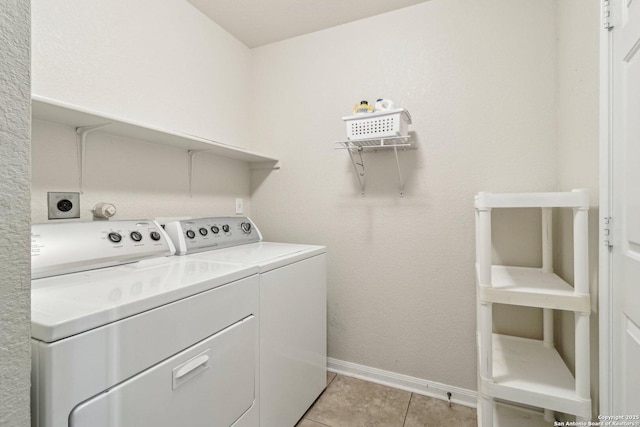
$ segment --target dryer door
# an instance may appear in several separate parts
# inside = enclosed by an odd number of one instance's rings
[[[230,426],[254,405],[256,388],[257,324],[254,316],[249,316],[189,348],[77,406],[69,417],[70,427],[166,427],[187,426],[191,427]]]

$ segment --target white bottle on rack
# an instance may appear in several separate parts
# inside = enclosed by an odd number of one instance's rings
[[[384,111],[391,110],[395,107],[395,105],[393,101],[388,99],[377,99],[376,103],[375,104],[375,110],[376,112],[380,111]]]

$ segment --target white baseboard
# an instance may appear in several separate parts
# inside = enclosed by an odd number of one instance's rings
[[[423,395],[447,401],[448,399],[447,393],[451,393],[451,399],[452,403],[460,404],[466,406],[475,408],[477,405],[477,392],[475,391],[461,388],[393,372],[339,360],[327,357],[328,371],[347,376],[353,377]]]

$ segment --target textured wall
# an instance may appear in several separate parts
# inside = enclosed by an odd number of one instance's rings
[[[192,196],[189,195],[188,153],[184,150],[113,136],[97,132],[89,135],[87,141],[84,181],[84,191],[80,198],[81,220],[92,220],[92,207],[99,202],[110,202],[116,205],[118,212],[114,219],[126,219],[186,216],[196,217],[216,215],[235,215],[235,197],[243,197],[245,213],[250,213],[250,183],[248,167],[246,163],[224,158],[202,154],[195,156]],[[73,128],[57,124],[40,121],[33,121],[32,186],[32,221],[36,223],[47,222],[47,191],[78,191],[78,165],[76,153],[76,136]]]
[[[596,0],[559,0],[557,4],[558,60],[558,88],[557,93],[558,113],[557,130],[558,152],[558,185],[560,190],[570,190],[574,188],[588,188],[590,200],[589,222],[590,286],[592,299],[591,330],[591,370],[593,413],[598,415],[598,315],[597,311],[598,261],[598,219],[599,177],[598,173],[599,153],[599,51],[600,3]],[[571,242],[572,238],[572,210],[564,209],[557,212],[555,223],[559,232],[556,239],[555,264],[556,272],[571,283],[573,282],[573,254]],[[556,314],[556,339],[559,350],[570,367],[574,367],[574,317],[572,313],[560,312]]]
[[[128,119],[236,145],[247,145],[247,122],[249,49],[210,20],[185,0],[163,0],[160,8],[156,0],[125,1],[67,0],[60,2],[33,0],[33,93],[49,97]]]
[[[250,50],[184,0],[166,0],[160,8],[154,0],[124,1],[73,0],[62,2],[35,0],[33,6],[33,93],[136,121],[237,145],[248,145],[247,109]],[[98,202],[112,202],[118,207],[117,219],[180,216],[234,215],[235,197],[245,198],[245,213],[250,213],[250,191],[249,174],[246,163],[205,155],[196,155],[193,191],[193,198],[189,196],[188,154],[185,150],[111,136],[96,131],[87,137],[84,193],[81,197],[81,218],[91,220],[91,208]],[[47,222],[46,191],[78,191],[78,173],[75,132],[72,128],[35,120],[33,131],[33,183],[32,222]]]
[[[574,75],[570,63],[557,58],[574,49],[562,40],[577,40],[587,29],[579,22],[574,35],[557,23],[556,13],[571,14],[568,2],[517,0],[438,0],[249,51],[181,0],[169,0],[160,9],[149,0],[134,2],[67,1],[63,5],[39,0],[34,1],[34,92],[121,116],[240,145],[252,139],[252,147],[284,159],[281,172],[253,173],[252,215],[270,240],[326,244],[329,248],[329,353],[331,357],[475,390],[475,306],[472,196],[478,191],[549,191],[561,186],[587,186],[582,179],[593,179],[593,171],[575,157],[582,149],[576,118],[583,99],[589,113],[592,96],[562,105],[562,99],[570,100],[574,90],[595,90],[592,72]],[[91,206],[98,201],[114,201],[120,208],[119,217],[231,214],[234,196],[250,196],[246,165],[205,156],[198,158],[194,198],[187,197],[186,152],[96,133],[89,136],[86,190],[82,200],[82,218],[89,219]],[[354,102],[389,97],[412,112],[417,150],[400,153],[407,195],[399,199],[394,159],[388,152],[367,156],[367,197],[362,198],[346,152],[332,149],[335,141],[344,139],[342,116],[348,115]],[[49,123],[34,122],[34,222],[46,221],[46,191],[75,191],[77,178],[73,129]],[[517,212],[497,212],[495,259],[522,265],[539,265],[539,219]],[[540,314],[537,310],[496,309],[496,327],[501,330],[539,337]],[[590,142],[585,159],[593,161]]]
[[[30,267],[29,201],[30,165],[29,161],[30,143],[30,17],[28,0],[7,0],[2,2],[0,17],[0,321],[0,426],[25,427],[29,425],[30,349]]]
[[[433,0],[412,7],[255,49],[252,64],[254,92],[253,135],[256,148],[283,158],[284,169],[266,178],[254,174],[253,217],[262,226],[268,239],[325,244],[329,249],[328,328],[330,357],[470,389],[476,389],[473,195],[479,191],[546,191],[555,189],[557,177],[555,133],[555,29],[554,0]],[[366,154],[367,196],[362,198],[346,151],[333,150],[334,142],[346,139],[342,116],[348,115],[355,102],[380,97],[391,98],[411,112],[417,150],[399,153],[406,185],[404,198],[400,199],[393,153]],[[503,231],[515,245],[496,249],[496,256],[530,264],[529,254],[539,258],[538,249],[529,250],[530,237],[539,235],[518,221]],[[514,324],[528,328],[530,320],[538,315],[520,311],[503,314]]]

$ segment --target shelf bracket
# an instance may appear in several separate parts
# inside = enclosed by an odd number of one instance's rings
[[[360,160],[359,164],[354,157],[353,150],[348,150],[353,167],[361,187],[361,196],[364,197],[365,195],[365,169],[364,162],[361,155],[362,149],[360,146],[357,150]],[[361,166],[361,171],[359,171],[357,166]]]
[[[195,155],[199,153],[206,152],[206,150],[189,150],[187,151],[188,155],[188,163],[189,185],[189,196],[191,199],[192,195],[192,190],[194,178],[195,169],[194,165],[194,161]]]
[[[263,162],[251,162],[250,165],[249,169],[250,171],[259,170],[267,170],[276,171],[281,169],[281,162],[279,161],[265,161]]]
[[[404,185],[402,177],[400,164],[399,160],[397,147],[393,147],[394,151],[397,169],[399,182],[400,190],[400,197],[404,197]]]
[[[406,135],[404,136],[397,136],[356,140],[338,141],[336,149],[344,149],[348,151],[355,172],[361,187],[361,195],[365,197],[365,168],[362,156],[362,152],[367,151],[372,151],[376,152],[379,150],[387,151],[392,149],[394,153],[399,183],[400,197],[404,197],[404,184],[398,152],[398,148],[403,150],[415,148],[414,143],[410,141],[410,137]],[[357,151],[359,158],[359,163],[355,157]]]
[[[83,183],[85,166],[86,148],[86,136],[90,133],[104,127],[111,125],[113,123],[110,122],[106,123],[93,125],[77,127],[76,132],[78,165],[79,173],[79,192],[83,195]]]

